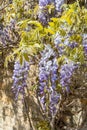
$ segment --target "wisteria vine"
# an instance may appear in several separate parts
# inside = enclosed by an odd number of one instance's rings
[[[34,87],[35,88],[33,93],[36,92],[37,99],[37,103],[38,103],[41,109],[42,115],[44,119],[47,117],[47,120],[45,120],[50,126],[55,124],[56,117],[60,118],[62,110],[64,101],[68,99],[67,98],[72,92],[73,87],[72,82],[79,70],[81,66],[82,62],[87,61],[87,35],[85,27],[87,20],[86,15],[85,11],[80,13],[79,10],[81,11],[77,4],[70,4],[67,8],[63,8],[63,4],[65,3],[65,0],[39,0],[39,12],[37,6],[32,14],[27,5],[29,4],[24,4],[25,1],[22,1],[23,6],[22,7],[29,11],[27,13],[23,9],[22,11],[20,1],[18,6],[10,5],[13,9],[19,6],[17,12],[19,10],[18,16],[14,15],[15,10],[10,18],[9,24],[4,25],[4,27],[0,25],[0,49],[5,49],[11,47],[12,57],[7,61],[12,61],[13,59],[17,59],[14,64],[14,67],[12,79],[13,79],[12,92],[16,102],[22,97],[23,103],[27,106],[26,98],[31,94],[30,90]],[[27,83],[27,78],[29,78],[29,72],[33,71],[30,66],[31,65],[30,61],[34,61],[35,67],[38,66],[38,69],[36,68],[37,71],[35,75],[36,80],[31,88],[27,89],[30,85],[28,83],[33,84],[31,80]],[[82,16],[84,13],[83,20],[78,17],[81,15]],[[4,53],[0,51],[0,57]],[[21,63],[21,58],[22,56],[23,63]],[[8,2],[15,3],[12,0]],[[53,125],[51,130],[54,130]],[[77,24],[76,26],[76,22],[77,20]],[[26,15],[29,14],[29,16]],[[69,18],[66,17],[69,16]],[[81,56],[80,54],[81,51]],[[27,113],[28,115],[28,110]]]

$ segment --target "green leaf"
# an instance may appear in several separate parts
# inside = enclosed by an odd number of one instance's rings
[[[23,53],[23,55],[25,59],[25,60],[29,62],[29,60],[28,53]]]
[[[57,23],[59,19],[57,18],[51,18],[51,20],[55,23],[56,21]]]
[[[23,57],[24,56],[20,55],[20,63],[22,66],[23,62]]]
[[[32,24],[38,27],[40,27],[38,28],[42,30],[43,28],[43,27],[40,22],[36,21],[31,20],[33,21],[28,21],[28,24]]]
[[[44,31],[48,34],[49,33],[53,35],[54,34],[56,33],[50,28],[45,28],[45,30]]]

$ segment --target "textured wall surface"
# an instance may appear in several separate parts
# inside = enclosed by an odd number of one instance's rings
[[[16,111],[16,105],[15,107],[12,103],[5,94],[6,93],[2,92],[2,96],[0,100],[0,130],[29,130],[29,125],[28,121],[24,121],[22,110],[22,105],[19,101],[19,106],[17,112]]]

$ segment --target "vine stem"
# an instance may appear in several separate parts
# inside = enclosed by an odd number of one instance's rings
[[[32,129],[33,130],[35,130],[32,120],[30,115],[31,111],[30,106],[28,111],[26,106],[26,111],[28,119],[30,126]],[[27,87],[28,99],[29,100],[30,100],[29,97],[30,93],[29,95],[29,91]],[[26,102],[25,101],[25,103],[26,103]]]
[[[24,98],[24,103],[25,107],[28,120],[30,127],[31,128],[32,128],[32,124],[31,121],[28,110],[27,109],[26,102]]]

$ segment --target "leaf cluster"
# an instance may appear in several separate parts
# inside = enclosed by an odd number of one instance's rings
[[[20,15],[21,14],[23,13],[18,9],[23,6],[24,1],[25,0],[23,0],[20,2],[16,0],[14,0],[13,5],[10,5],[10,7],[8,9],[10,13],[10,11],[9,9],[12,9],[10,18],[12,18],[18,19],[16,24],[18,29],[19,34],[21,39],[18,48],[13,49],[13,53],[10,57],[15,55],[20,59],[21,65],[24,59],[28,61],[29,61],[29,56],[33,56],[38,54],[44,47],[45,44],[51,44],[51,45],[55,50],[54,40],[56,36],[57,32],[62,37],[62,41],[61,46],[64,46],[65,49],[65,53],[62,57],[58,57],[58,62],[60,62],[67,57],[70,59],[75,61],[76,62],[84,62],[84,58],[83,47],[82,43],[83,37],[82,37],[84,33],[87,33],[87,9],[83,7],[82,8],[80,7],[78,2],[68,5],[64,5],[64,12],[63,12],[61,17],[57,18],[55,17],[51,18],[49,24],[48,22],[48,26],[44,27],[39,21],[32,18],[33,17],[25,18],[24,18],[17,16],[19,11]],[[76,48],[72,49],[70,47],[66,46],[63,45],[64,41],[68,38],[69,42],[69,44],[76,42],[78,45]],[[11,15],[15,14],[13,18],[13,16]],[[7,59],[9,59],[8,56]]]

